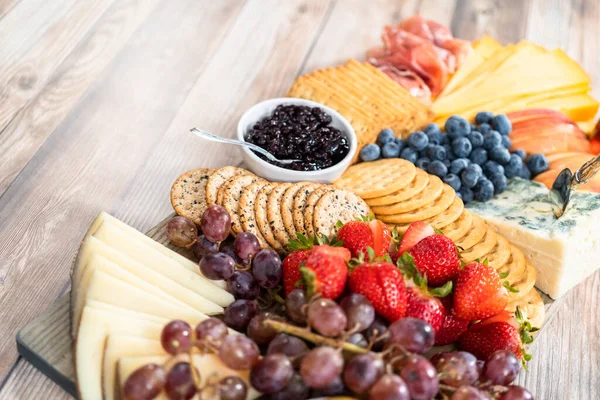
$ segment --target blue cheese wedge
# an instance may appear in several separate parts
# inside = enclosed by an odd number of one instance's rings
[[[553,215],[548,198],[548,189],[542,184],[516,178],[510,181],[505,192],[484,203],[478,202],[471,202],[466,208],[483,218],[508,240],[518,246],[525,254],[531,264],[535,267],[537,274],[536,286],[551,297],[557,299],[600,267],[600,236],[598,232],[600,225],[600,194],[584,192],[573,193],[569,208],[559,220]]]

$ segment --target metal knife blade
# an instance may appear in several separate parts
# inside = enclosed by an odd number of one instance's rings
[[[559,219],[568,208],[572,195],[572,191],[579,186],[588,182],[600,169],[600,154],[587,161],[573,174],[570,169],[566,168],[561,171],[553,183],[549,193],[549,199],[552,205],[553,214]]]

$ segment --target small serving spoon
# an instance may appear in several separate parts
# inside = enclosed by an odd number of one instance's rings
[[[295,162],[300,162],[303,160],[295,159],[287,159],[281,160],[277,158],[270,153],[266,150],[254,144],[243,141],[218,136],[210,133],[206,131],[195,128],[192,128],[190,131],[194,134],[202,138],[218,142],[226,143],[246,147],[263,155],[271,161],[286,165],[291,164]]]
[[[555,180],[549,193],[549,197],[554,215],[559,218],[563,215],[566,210],[571,199],[572,193],[577,187],[588,182],[600,169],[600,154],[588,161],[574,173],[570,169],[566,168],[561,171]]]

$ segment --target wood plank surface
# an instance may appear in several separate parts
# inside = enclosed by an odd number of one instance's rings
[[[222,135],[234,136],[238,116],[250,105],[262,99],[283,95],[297,74],[321,67],[343,63],[349,57],[363,58],[367,49],[380,43],[381,27],[418,13],[449,25],[459,38],[475,39],[487,33],[504,43],[527,39],[545,46],[563,48],[591,74],[594,94],[600,96],[600,3],[595,0],[376,0],[367,2],[359,0],[219,0],[181,0],[163,3],[156,0],[0,0],[0,213],[0,399],[68,398],[67,394],[31,366],[16,357],[14,334],[68,289],[68,267],[84,231],[101,208],[145,232],[170,212],[168,190],[172,181],[187,168],[223,165],[240,161],[237,150],[200,141],[186,132],[194,125]],[[535,356],[520,380],[541,399],[593,399],[600,391],[600,276],[598,272],[565,296],[565,303],[535,346]]]

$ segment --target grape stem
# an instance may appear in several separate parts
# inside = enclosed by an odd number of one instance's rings
[[[268,319],[263,322],[266,325],[277,331],[299,337],[318,345],[325,345],[338,348],[339,347],[347,351],[358,354],[367,353],[369,350],[339,339],[329,338],[313,333],[306,329],[283,322]]]

